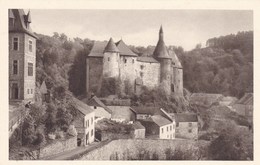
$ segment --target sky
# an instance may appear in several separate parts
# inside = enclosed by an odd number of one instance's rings
[[[50,9],[46,10],[30,9],[32,20],[31,26],[34,32],[49,35],[53,35],[53,32],[64,33],[71,39],[77,37],[84,39],[84,38],[88,38],[92,40],[98,40],[102,41],[107,40],[111,37],[116,41],[122,38],[126,44],[130,45],[141,46],[156,45],[158,38],[158,34],[160,26],[163,25],[164,35],[164,40],[166,45],[182,46],[186,51],[195,48],[196,44],[201,43],[203,47],[208,39],[214,37],[218,37],[222,35],[235,34],[239,31],[244,31],[253,30],[253,12],[248,10],[96,10],[98,9],[78,10],[62,9],[58,10]]]

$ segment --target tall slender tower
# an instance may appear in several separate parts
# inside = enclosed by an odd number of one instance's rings
[[[160,77],[160,81],[163,86],[166,93],[166,94],[170,95],[171,93],[171,59],[169,56],[169,54],[164,42],[164,38],[163,29],[161,25],[159,33],[159,39],[155,49],[153,53],[154,58],[158,60],[160,63],[160,71],[161,69]]]
[[[9,100],[29,100],[33,101],[35,94],[35,82],[36,48],[36,42],[37,36],[35,35],[30,27],[31,19],[30,10],[26,15],[22,9],[8,9],[9,15]]]

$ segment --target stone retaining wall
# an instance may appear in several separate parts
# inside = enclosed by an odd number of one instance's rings
[[[197,154],[198,148],[198,146],[197,141],[191,140],[183,140],[179,139],[171,140],[149,139],[118,139],[120,140],[115,140],[101,147],[89,152],[78,159],[79,160],[107,160],[114,159],[114,158],[116,154],[116,159],[121,160],[127,160],[129,156],[133,159],[138,159],[138,157],[141,153],[148,152],[150,157],[151,158],[152,158],[152,154],[156,153],[158,155],[158,159],[162,160],[166,160],[166,155],[165,151],[168,149],[173,149],[173,150],[177,148],[184,152],[189,151],[189,153],[193,153],[194,155],[193,156]]]

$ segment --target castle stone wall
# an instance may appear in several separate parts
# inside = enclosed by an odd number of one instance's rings
[[[183,95],[183,70],[179,68],[173,68],[172,71],[173,74],[172,79],[172,83],[174,86],[174,93],[181,95]]]
[[[97,94],[98,88],[100,88],[102,76],[103,76],[103,58],[87,58],[87,74],[86,72],[87,76],[87,88],[85,89],[90,90],[86,92],[89,93],[93,92]]]
[[[160,80],[160,63],[156,63],[142,62],[137,61],[136,69],[137,73],[137,77],[140,77],[143,81],[143,85],[150,89],[152,89],[159,86]]]

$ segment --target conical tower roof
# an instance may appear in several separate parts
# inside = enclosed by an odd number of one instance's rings
[[[119,52],[119,50],[115,44],[112,38],[110,38],[110,39],[104,50],[104,52]]]
[[[161,25],[159,33],[159,39],[155,49],[153,53],[153,56],[158,59],[159,58],[165,58],[170,59],[169,54],[164,42],[163,35],[163,30]]]

